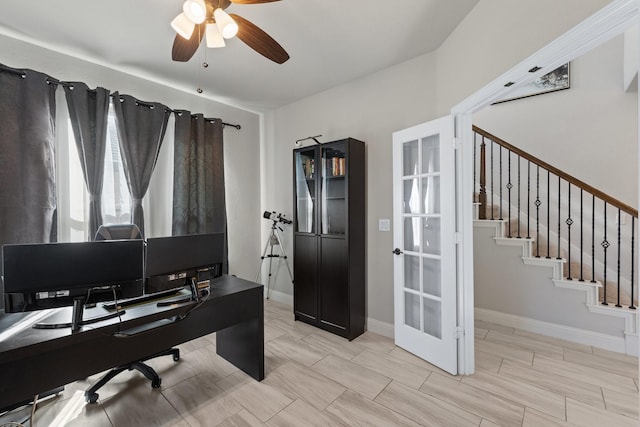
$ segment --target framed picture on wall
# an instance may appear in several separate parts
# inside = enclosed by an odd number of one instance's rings
[[[493,104],[501,103],[529,97],[546,93],[568,89],[570,88],[569,63],[567,63],[544,75],[524,86],[516,89],[508,95],[510,97],[494,102]]]

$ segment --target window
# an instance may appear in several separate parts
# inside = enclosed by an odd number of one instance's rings
[[[58,241],[85,241],[93,236],[88,236],[89,208],[89,194],[86,188],[84,177],[70,120],[67,113],[63,118],[65,126],[58,134],[58,224]],[[131,206],[129,192],[123,168],[120,152],[114,113],[112,105],[110,106],[108,121],[102,200],[102,206],[103,224],[129,223],[131,219]]]

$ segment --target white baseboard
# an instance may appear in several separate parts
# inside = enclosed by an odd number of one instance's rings
[[[390,338],[394,338],[394,325],[391,323],[384,322],[371,318],[367,318],[367,328],[366,326],[367,331],[371,332]]]
[[[293,307],[293,295],[279,291],[275,290],[271,290],[270,297],[271,300]],[[266,300],[267,296],[267,290],[265,286],[264,293],[264,297]]]
[[[475,308],[475,319],[504,326],[513,327],[531,332],[581,344],[593,346],[604,349],[621,353],[627,353],[630,346],[626,343],[624,338],[587,330],[537,320],[481,308]]]

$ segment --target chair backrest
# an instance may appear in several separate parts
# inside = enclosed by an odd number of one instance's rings
[[[94,241],[101,240],[113,240],[136,239],[142,239],[142,235],[140,230],[136,224],[107,224],[105,225],[100,225],[94,237]]]

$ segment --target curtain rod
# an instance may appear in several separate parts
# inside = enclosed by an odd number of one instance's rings
[[[23,70],[15,69],[14,69],[2,64],[0,64],[0,72],[7,72],[21,76],[23,79],[26,78],[26,74]]]
[[[73,83],[69,82],[61,81],[47,76],[46,84],[55,84],[59,85],[73,89]],[[25,78],[26,74],[22,71],[13,69],[0,64],[0,71],[4,71],[4,70],[18,74]],[[140,105],[148,107],[153,108],[155,107],[154,103],[142,101],[134,98],[137,105]],[[233,124],[225,122],[222,122],[223,127],[229,126],[241,130],[241,124]],[[183,110],[175,110],[165,106],[166,110],[171,113],[181,115]],[[215,119],[208,118],[205,118],[205,120],[212,122]],[[114,99],[114,94],[112,92],[109,96]]]

